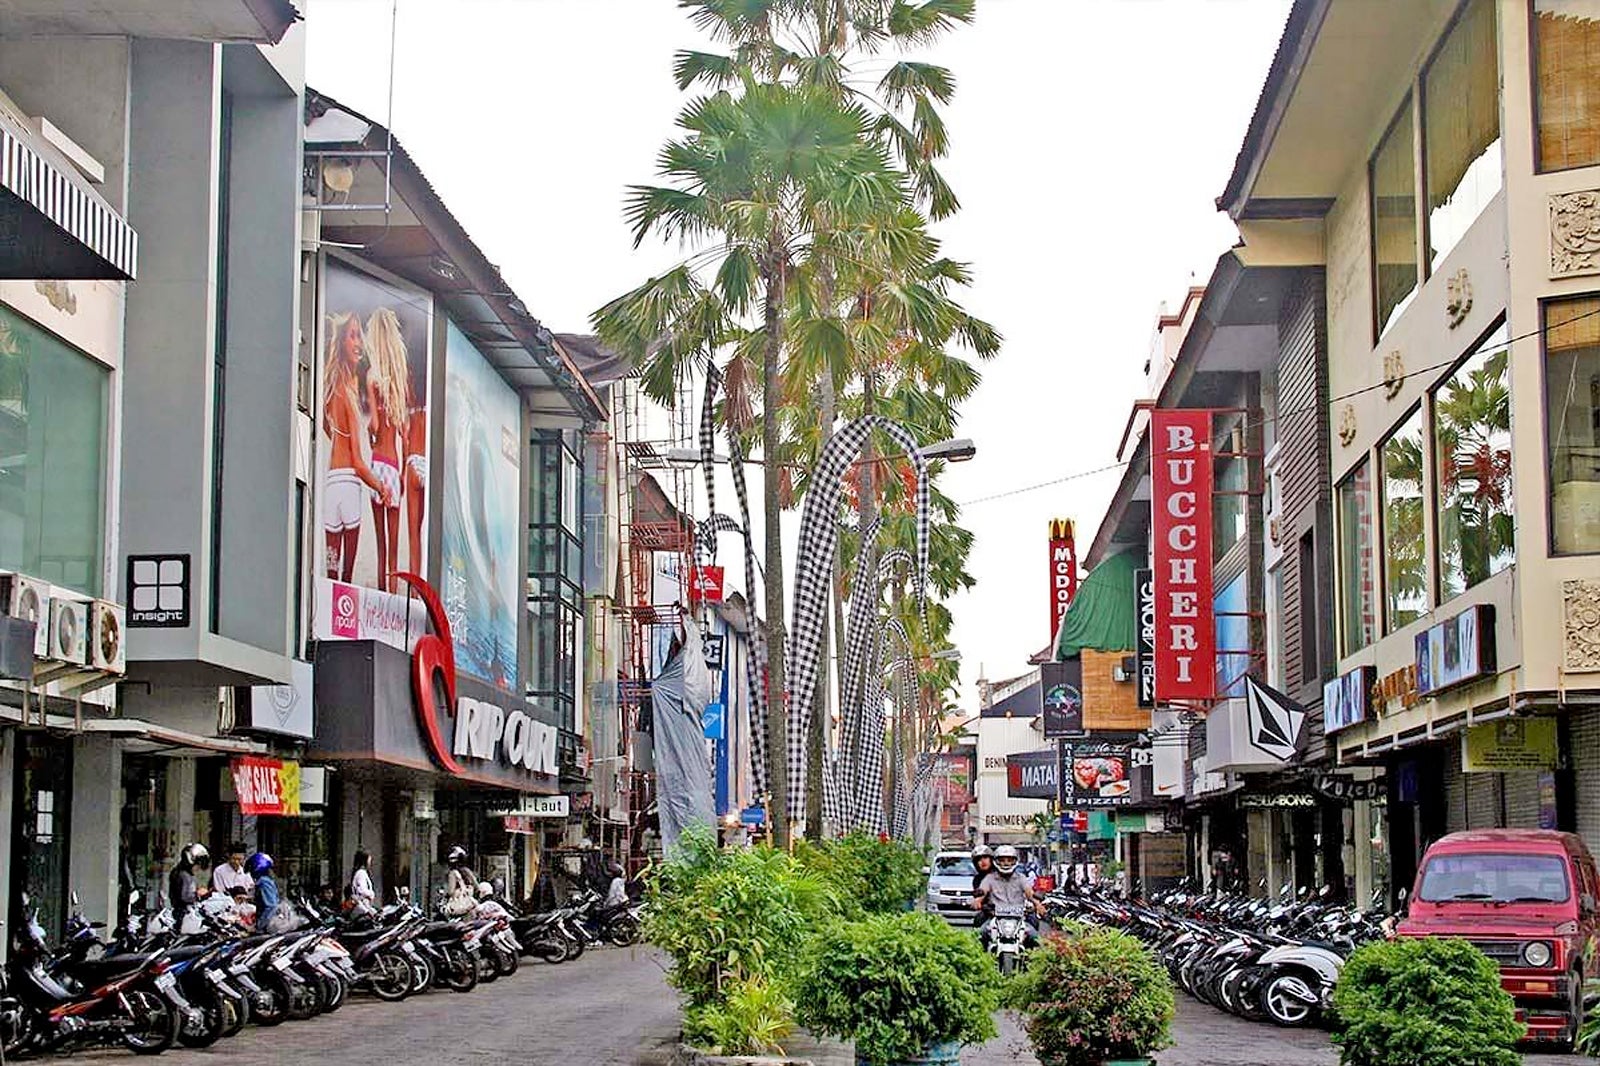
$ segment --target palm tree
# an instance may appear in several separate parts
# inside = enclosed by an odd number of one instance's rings
[[[747,382],[752,362],[760,367],[764,476],[768,693],[784,693],[784,580],[778,483],[783,450],[777,413],[782,403],[787,291],[790,278],[809,261],[820,228],[843,229],[906,197],[902,179],[871,139],[868,113],[816,90],[747,80],[738,94],[722,91],[687,105],[678,122],[688,135],[668,143],[659,156],[664,185],[631,187],[626,211],[637,245],[649,234],[679,239],[696,247],[689,261],[611,301],[594,314],[595,329],[605,341],[642,364],[645,392],[669,403],[674,382],[694,364],[705,365],[721,348],[732,347],[728,378]],[[778,840],[787,840],[784,764],[786,724],[780,697],[768,722],[770,810]],[[726,405],[737,424],[739,404]]]

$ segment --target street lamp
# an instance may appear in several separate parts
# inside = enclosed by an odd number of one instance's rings
[[[940,459],[950,462],[965,462],[975,457],[977,449],[974,442],[967,438],[953,438],[936,442],[920,449],[924,458],[930,460]],[[692,465],[702,462],[702,455],[697,448],[673,447],[665,450],[663,454],[666,461],[671,464]],[[721,453],[714,453],[712,458],[715,463],[726,464],[730,462],[729,456]],[[880,457],[877,461],[882,462],[906,457],[905,453]],[[744,463],[764,466],[765,460],[745,458]]]
[[[959,661],[961,658],[961,651],[957,648],[948,648],[930,653],[929,659],[936,661]]]

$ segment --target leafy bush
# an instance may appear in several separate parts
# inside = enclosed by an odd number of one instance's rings
[[[1352,954],[1335,989],[1336,1031],[1343,1066],[1516,1066],[1521,1061],[1513,1047],[1523,1034],[1523,1026],[1515,1020],[1513,1000],[1501,988],[1497,965],[1464,940],[1435,938],[1406,938],[1363,946]]]
[[[669,982],[683,993],[690,1009],[723,1003],[734,988],[755,979],[781,983],[792,968],[813,922],[838,911],[830,892],[783,853],[767,848],[719,850],[711,833],[702,829],[684,833],[666,861],[657,866],[650,883],[650,902],[644,922],[644,936],[672,956]]]
[[[783,1053],[782,1043],[793,1030],[794,1003],[781,989],[762,978],[751,978],[724,989],[724,999],[685,1011],[684,1035],[687,1042],[719,1055]]]
[[[1140,941],[1120,931],[1068,925],[1063,933],[1049,935],[1029,957],[1025,968],[1009,983],[1006,1002],[1020,1012],[1038,1059],[1056,1066],[1097,1066],[1108,1059],[1139,1057],[1169,1045],[1175,998],[1167,971]]]
[[[818,843],[802,842],[797,845],[796,857],[803,867],[834,890],[841,908],[852,917],[903,911],[924,892],[926,878],[922,871],[927,862],[926,856],[914,845],[904,841],[883,841],[874,835],[858,831],[841,838]]]
[[[859,1058],[868,1062],[886,1062],[919,1056],[929,1045],[950,1041],[978,1043],[996,1036],[992,1015],[998,1004],[999,978],[990,959],[971,934],[956,930],[927,913],[901,913],[868,917],[855,923],[840,923],[818,932],[806,951],[796,983],[797,1017],[813,1032],[854,1040]]]

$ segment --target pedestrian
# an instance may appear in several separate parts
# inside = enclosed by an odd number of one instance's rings
[[[278,918],[282,903],[276,880],[272,873],[274,864],[271,856],[263,852],[256,852],[247,860],[246,869],[255,881],[255,928],[258,933],[275,933],[283,930],[274,927],[274,923]]]
[[[246,853],[244,843],[235,841],[229,845],[227,862],[214,868],[211,878],[212,890],[237,900],[242,896],[247,897],[254,893],[254,881],[244,868]]]
[[[182,933],[184,920],[200,899],[200,890],[195,871],[204,871],[210,868],[210,854],[203,844],[196,842],[182,848],[178,862],[168,876],[168,904],[172,912],[173,930]]]
[[[629,900],[623,868],[614,861],[609,864],[609,871],[610,879],[606,896],[602,908],[608,910],[627,906]]]
[[[376,891],[369,871],[370,855],[364,850],[357,850],[354,856],[352,872],[349,885],[349,897],[353,914],[359,916],[370,914],[376,910]]]
[[[470,913],[476,905],[477,879],[467,864],[468,852],[460,844],[451,847],[447,855],[448,870],[444,907],[446,914],[456,918]]]

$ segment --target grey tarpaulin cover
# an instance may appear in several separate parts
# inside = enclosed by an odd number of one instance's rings
[[[684,627],[683,645],[670,655],[651,685],[655,738],[656,783],[661,840],[664,848],[670,848],[684,829],[694,824],[715,825],[711,769],[701,716],[711,696],[711,678],[705,663],[699,630],[692,622]]]

